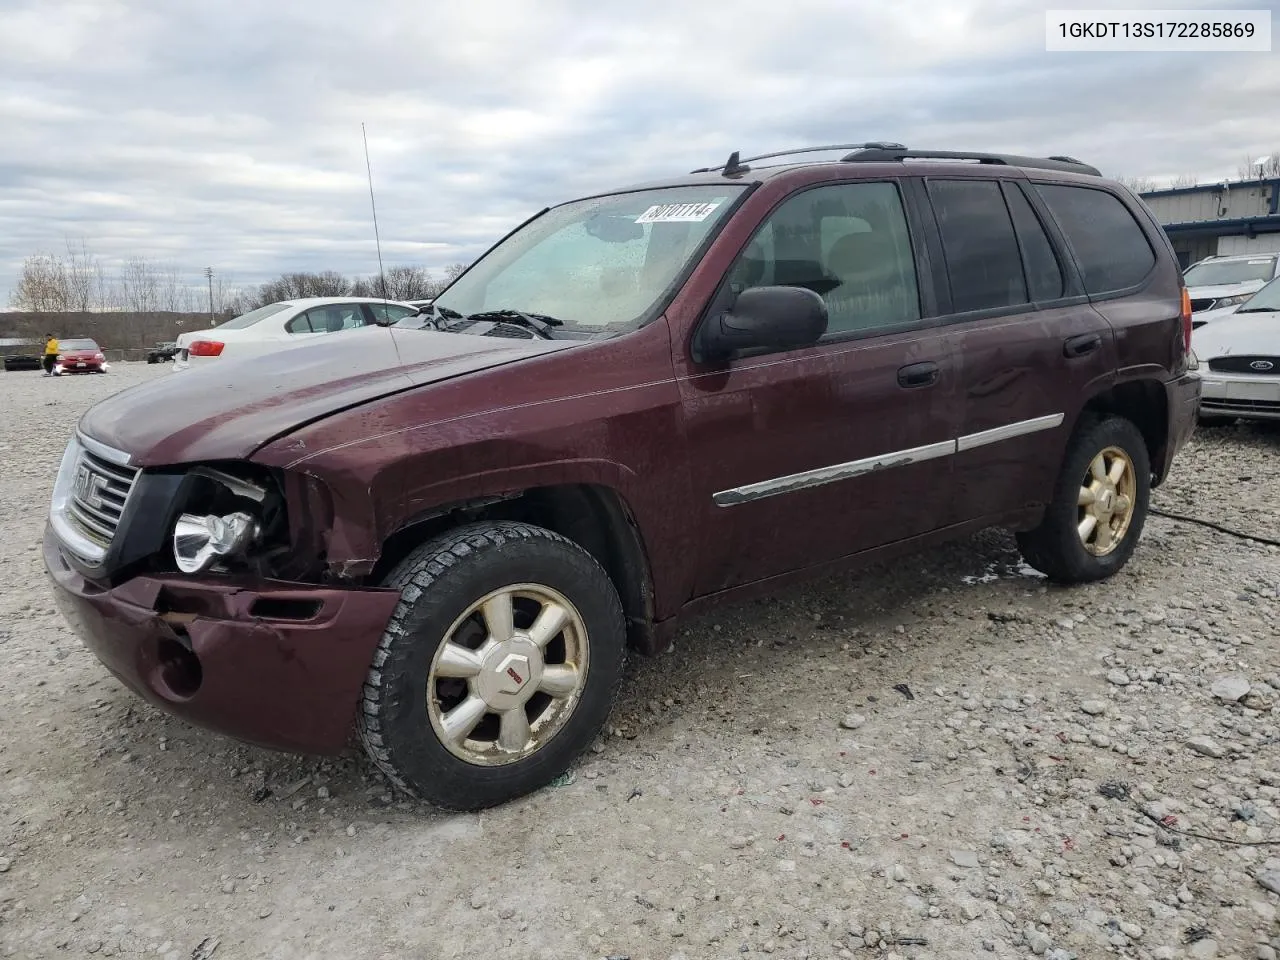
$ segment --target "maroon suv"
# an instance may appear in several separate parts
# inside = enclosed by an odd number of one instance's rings
[[[1013,530],[1028,562],[1060,583],[1083,583],[1115,574],[1136,548],[1154,486],[1192,431],[1199,390],[1189,349],[1190,313],[1176,258],[1151,214],[1133,194],[1077,160],[911,151],[894,144],[852,144],[831,162],[754,158],[547,208],[502,239],[417,316],[264,357],[147,383],[99,403],[83,417],[58,472],[43,553],[62,610],[107,668],[142,697],[179,716],[252,743],[295,752],[339,752],[354,726],[371,757],[405,791],[455,809],[489,806],[538,788],[565,770],[601,731],[620,683],[626,649],[662,650],[685,614],[792,578],[875,560],[998,524]]]

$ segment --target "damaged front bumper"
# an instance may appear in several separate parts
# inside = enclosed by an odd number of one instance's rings
[[[58,607],[83,641],[114,676],[145,700],[186,721],[255,745],[288,752],[334,754],[346,747],[358,708],[360,692],[376,648],[400,597],[398,590],[334,587],[229,577],[139,576],[107,589],[85,578],[67,562],[52,529],[46,529],[42,553]]]

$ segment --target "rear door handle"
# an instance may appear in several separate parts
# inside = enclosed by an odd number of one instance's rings
[[[899,369],[897,376],[899,385],[904,388],[913,388],[931,385],[937,381],[939,373],[939,368],[936,362],[928,361],[908,365]]]
[[[1067,338],[1064,342],[1063,352],[1066,357],[1071,358],[1084,356],[1100,348],[1103,340],[1099,334],[1082,334]]]

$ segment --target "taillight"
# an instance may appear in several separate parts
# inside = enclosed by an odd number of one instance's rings
[[[220,356],[225,346],[223,342],[198,340],[191,343],[188,349],[189,355],[203,357],[215,357]]]
[[[1182,285],[1181,292],[1181,316],[1183,327],[1185,348],[1189,352],[1191,348],[1192,326],[1192,313],[1191,302],[1188,288]]]

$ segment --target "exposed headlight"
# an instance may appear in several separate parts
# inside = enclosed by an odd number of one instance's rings
[[[1243,294],[1218,299],[1211,304],[1210,309],[1219,309],[1228,307],[1241,305],[1251,299],[1252,294]]]
[[[225,516],[182,514],[175,525],[173,536],[173,552],[176,565],[184,573],[193,574],[205,570],[219,558],[243,554],[258,536],[259,526],[256,520],[247,513],[237,512]]]

